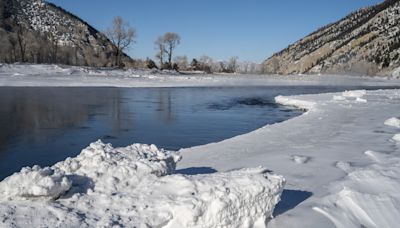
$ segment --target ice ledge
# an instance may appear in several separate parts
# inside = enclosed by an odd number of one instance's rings
[[[294,98],[286,96],[279,96],[275,97],[275,102],[282,105],[291,106],[301,109],[306,110],[310,110],[314,108],[316,104],[315,102],[307,101]]]

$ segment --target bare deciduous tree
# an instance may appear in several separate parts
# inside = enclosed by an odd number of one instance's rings
[[[164,37],[165,49],[166,53],[168,56],[168,65],[171,66],[172,66],[172,60],[173,52],[177,45],[180,44],[180,39],[181,39],[179,35],[175,33],[174,33],[169,32],[165,33],[163,37]]]
[[[51,32],[49,32],[47,33],[48,41],[48,45],[50,57],[50,62],[53,63],[57,63],[58,61],[59,42],[59,41],[55,35]]]
[[[11,62],[16,62],[17,60],[17,55],[16,57],[17,50],[16,52],[17,46],[17,39],[15,35],[13,34],[12,33],[9,37],[9,42],[11,49],[11,54],[10,56]]]
[[[135,42],[136,34],[136,30],[132,27],[120,17],[119,16],[115,18],[114,19],[111,28],[107,29],[106,34],[113,44],[114,45],[115,65],[117,66],[121,66],[121,57],[124,51],[124,50],[128,49],[131,44]]]
[[[228,65],[228,69],[229,73],[235,73],[237,71],[238,65],[238,59],[240,59],[236,56],[232,57],[229,60]]]
[[[164,64],[165,47],[164,40],[162,36],[160,36],[160,38],[159,36],[155,42],[155,44],[157,51],[156,58],[158,59],[160,63],[160,65],[161,69]]]
[[[156,57],[160,60],[160,64],[161,68],[165,68],[162,66],[165,65],[164,60],[164,59],[165,54],[168,60],[166,64],[171,70],[172,66],[173,66],[172,62],[173,52],[176,47],[180,42],[181,39],[179,35],[175,33],[170,32],[166,32],[163,36],[158,37],[156,41],[155,42],[156,47],[158,51]]]
[[[22,25],[18,25],[16,33],[16,36],[20,53],[20,60],[21,62],[25,62],[26,60],[25,56],[26,56],[27,38],[27,34],[25,29]]]
[[[178,69],[183,70],[187,70],[188,68],[188,60],[186,56],[177,56],[176,58],[175,56],[174,62],[177,64],[178,68]]]

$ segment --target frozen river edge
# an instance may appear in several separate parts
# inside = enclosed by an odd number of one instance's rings
[[[209,167],[221,171],[227,171],[244,167],[257,167],[261,165],[283,175],[288,181],[282,196],[282,203],[275,212],[275,218],[268,223],[268,227],[330,227],[388,226],[397,220],[399,211],[396,207],[399,196],[392,190],[397,189],[399,181],[390,176],[399,171],[396,165],[399,150],[396,136],[398,132],[397,127],[384,125],[385,120],[399,118],[399,90],[382,90],[380,91],[363,91],[343,93],[282,97],[277,98],[277,102],[286,105],[292,105],[309,110],[304,115],[281,123],[265,127],[256,131],[221,142],[182,150],[183,159],[178,165],[178,169]],[[279,79],[273,77],[251,80],[241,77],[237,80],[231,76],[210,76],[204,78],[178,78],[186,82],[176,84],[174,76],[150,76],[144,81],[153,80],[150,86],[162,86],[164,81],[167,85],[190,86],[203,86],[216,82],[221,85],[240,85],[243,80],[248,84],[289,85],[303,84],[338,83],[325,81],[319,76],[312,78],[301,77],[293,80],[289,78]],[[85,216],[78,212],[67,220],[72,225],[109,225],[122,226],[127,222],[140,225],[145,223],[136,214],[131,217],[131,211],[120,212],[121,201],[116,200],[115,207],[110,208],[100,221],[96,214]],[[30,75],[14,75],[16,81],[6,81],[10,73],[1,73],[3,85],[10,86],[63,86],[63,83],[47,83],[47,77],[51,80],[66,79],[68,75],[38,77]],[[11,226],[17,226],[15,218],[29,215],[28,208],[33,209],[44,205],[35,201],[27,204],[20,202],[14,204],[0,203],[1,212],[4,216],[0,220]],[[343,77],[340,83],[352,83],[366,85],[398,85],[397,81]],[[97,201],[101,205],[115,205],[108,201],[103,201],[98,198],[82,200],[79,210],[93,210],[93,203]],[[43,212],[43,217],[37,216],[38,220],[57,215],[63,217],[63,211],[69,208],[64,205],[60,205]],[[81,86],[92,79],[79,80],[80,72],[69,86]],[[251,174],[264,175],[266,170],[260,168],[251,171],[244,169]],[[157,213],[158,209],[153,211],[153,215],[157,214],[164,218],[171,218],[170,214]],[[241,225],[260,224],[261,218]],[[377,200],[392,204],[383,204],[376,208]],[[115,190],[107,189],[107,193],[115,194]],[[231,227],[234,223],[227,222],[224,226]],[[115,183],[105,178],[104,183]],[[45,171],[51,176],[58,173]],[[170,191],[174,190],[175,182],[171,185]],[[123,79],[134,84],[135,80]],[[196,181],[189,186],[198,186]],[[137,86],[146,86],[146,82]],[[118,193],[119,200],[124,199]],[[57,226],[57,219],[52,225]],[[161,224],[168,225],[160,219]],[[370,178],[376,181],[369,183]],[[242,180],[237,183],[247,183]],[[197,197],[187,197],[192,200]],[[278,193],[282,190],[275,188]],[[125,214],[132,220],[126,219]],[[143,205],[149,207],[153,205]]]

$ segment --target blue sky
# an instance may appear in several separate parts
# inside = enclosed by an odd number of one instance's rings
[[[116,16],[120,16],[136,28],[138,34],[137,41],[128,52],[133,58],[154,58],[155,52],[154,41],[158,36],[170,31],[180,34],[182,40],[176,51],[176,55],[186,55],[190,58],[207,55],[219,60],[226,59],[232,56],[238,56],[240,60],[261,61],[295,41],[312,32],[316,29],[329,23],[336,21],[354,10],[381,2],[381,0],[264,0],[137,0],[119,0],[115,1],[105,0],[49,0],[57,5],[62,7],[85,20],[99,30],[103,31],[110,26],[112,19]]]

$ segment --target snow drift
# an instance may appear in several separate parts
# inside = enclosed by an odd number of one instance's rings
[[[240,227],[265,226],[265,222],[271,217],[275,206],[279,200],[285,181],[281,176],[275,175],[261,167],[214,174],[189,176],[174,174],[176,165],[181,157],[175,152],[161,150],[153,145],[134,144],[123,148],[115,148],[98,140],[85,149],[76,158],[69,158],[50,167],[42,168],[37,166],[26,168],[0,182],[0,226],[35,227],[56,227],[60,226],[79,227],[108,227],[112,226],[147,227]]]
[[[398,177],[400,174],[400,159],[397,157],[390,157],[381,153],[368,151],[364,153],[377,163],[361,168],[357,168],[349,169],[346,178],[332,184],[333,192],[336,192],[328,196],[323,198],[321,206],[314,207],[314,210],[321,213],[331,220],[337,228],[362,227],[397,227],[400,215],[400,195],[398,191],[400,184]]]

